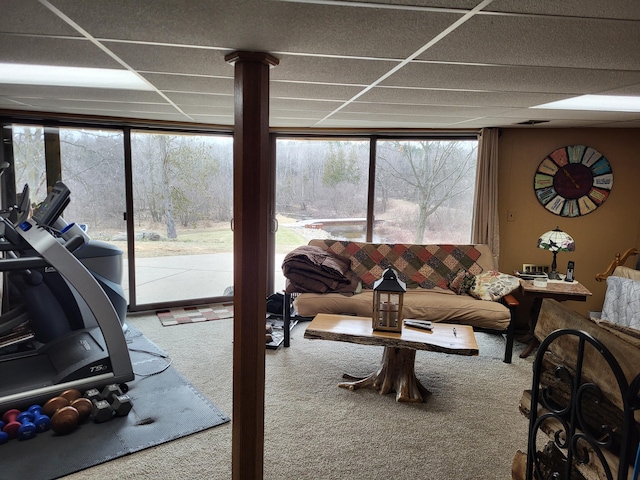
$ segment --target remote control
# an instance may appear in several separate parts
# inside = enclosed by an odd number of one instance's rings
[[[425,330],[432,331],[432,327],[430,323],[428,324],[417,321],[407,320],[404,321],[405,325],[416,328]]]
[[[429,326],[433,323],[432,322],[427,320],[412,319],[408,318],[410,319],[405,319],[405,322],[409,322],[418,323]]]

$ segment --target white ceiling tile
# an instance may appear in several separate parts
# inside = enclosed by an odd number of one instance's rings
[[[141,72],[143,77],[159,90],[167,92],[202,93],[223,93],[232,95],[234,86],[233,76],[227,77],[200,76],[192,75],[186,75],[162,74]]]
[[[270,87],[270,98],[293,99],[339,100],[344,101],[348,100],[361,91],[363,87],[335,85],[323,85],[292,82],[271,82]]]
[[[234,99],[233,95],[215,94],[199,94],[191,93],[167,92],[166,95],[169,99],[178,105],[183,106],[197,106],[206,105],[211,107],[234,108]]]
[[[323,83],[366,86],[397,66],[400,62],[396,61],[369,59],[371,60],[326,57],[279,55],[280,64],[270,70],[270,77],[274,80],[298,81]]]
[[[487,65],[469,65],[413,62],[381,83],[390,86],[401,86],[425,88],[500,91],[580,94],[595,93],[636,83],[640,89],[640,71],[605,70],[572,68]]]
[[[213,49],[187,48],[172,46],[138,44],[132,43],[103,42],[106,47],[134,69],[149,72],[172,73],[198,75],[209,75],[233,78],[235,68],[224,60],[225,55],[232,52]]]
[[[53,38],[13,35],[0,33],[0,63],[16,63],[42,65],[106,68],[123,68],[122,66],[93,44],[85,39]]]
[[[328,100],[301,99],[273,98],[270,99],[270,109],[273,110],[279,109],[288,110],[319,111],[324,112],[327,114],[340,107],[344,102]]]
[[[66,100],[97,100],[119,102],[139,102],[156,103],[162,101],[162,97],[155,92],[151,91],[115,90],[104,89],[82,88],[37,86],[29,85],[0,85],[0,95],[12,97],[25,97],[44,98]]]
[[[74,29],[48,9],[38,0],[2,0],[1,6],[2,8],[0,18],[0,32],[11,33],[49,35],[74,36],[80,36],[80,33]]]
[[[258,0],[220,0],[205,2],[186,2],[182,0],[120,1],[115,9],[111,2],[96,2],[92,0],[55,0],[54,4],[65,11],[95,37],[106,39],[118,39],[218,47],[247,50],[262,50],[274,53],[281,52],[314,53],[392,58],[403,58],[421,46],[424,39],[444,29],[459,18],[461,14],[362,8],[340,5],[335,6]]]
[[[486,10],[490,11],[558,16],[604,18],[615,19],[629,19],[640,20],[640,2],[624,0],[569,0],[545,2],[535,1],[509,0],[495,1],[488,6]]]
[[[54,112],[233,125],[234,67],[223,60],[226,54],[237,50],[266,51],[279,59],[279,65],[270,69],[270,124],[291,127],[325,126],[333,128],[475,128],[510,125],[531,119],[550,119],[545,128],[600,126],[637,129],[637,116],[628,113],[533,111],[527,107],[586,93],[640,96],[640,3],[627,0],[568,0],[560,2],[538,2],[527,0],[496,0],[458,26],[453,24],[478,5],[480,0],[384,0],[310,3],[273,0],[224,0],[188,2],[181,0],[48,0],[80,28],[76,29],[42,2],[35,0],[3,0],[0,16],[0,62],[133,69],[159,91],[143,92],[122,90],[0,85],[0,107],[17,111],[44,109]]]
[[[483,106],[492,107],[500,106],[505,107],[528,107],[566,98],[568,95],[521,92],[483,92],[436,90],[377,87],[362,95],[358,100],[362,102],[383,102],[427,105],[454,106],[472,106],[479,107]]]
[[[457,62],[506,65],[567,67],[602,69],[629,70],[640,71],[640,56],[628,53],[640,51],[640,30],[636,22],[590,19],[503,16],[476,16],[421,55],[419,59]]]

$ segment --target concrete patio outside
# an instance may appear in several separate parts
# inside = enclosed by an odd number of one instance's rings
[[[140,258],[136,260],[136,287],[137,305],[223,296],[226,288],[233,285],[233,253],[228,253],[211,254],[170,256]],[[281,291],[284,287],[284,280],[280,267],[284,258],[284,254],[276,254],[275,291]],[[123,286],[127,295],[129,295],[129,282],[124,265]]]

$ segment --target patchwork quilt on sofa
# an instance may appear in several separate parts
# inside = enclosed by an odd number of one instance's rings
[[[313,244],[323,243],[322,248],[341,256],[351,258],[351,270],[361,279],[363,288],[373,288],[373,283],[382,276],[383,271],[390,267],[397,271],[400,279],[405,282],[408,288],[415,288],[419,287],[429,289],[436,287],[447,289],[451,280],[455,277],[456,273],[462,269],[473,275],[479,275],[484,269],[477,262],[481,254],[473,245],[434,245],[396,244],[381,244],[332,240],[314,240]]]
[[[320,248],[350,262],[350,268],[360,281],[362,287],[351,293],[339,293],[331,291],[297,290],[290,283],[285,291],[287,295],[296,294],[291,298],[296,312],[303,317],[312,317],[320,313],[365,317],[371,317],[373,313],[373,285],[387,268],[393,268],[407,287],[403,302],[403,318],[408,319],[417,319],[435,322],[458,323],[495,331],[507,331],[507,344],[505,350],[505,362],[510,363],[513,344],[513,330],[512,313],[518,303],[509,293],[519,286],[519,280],[513,276],[501,273],[496,268],[494,257],[488,245],[446,244],[384,244],[322,239],[309,240],[308,246]],[[285,324],[289,310],[285,308]]]

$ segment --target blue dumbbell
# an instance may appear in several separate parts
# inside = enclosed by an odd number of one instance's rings
[[[42,407],[39,405],[32,405],[27,411],[33,415],[33,423],[35,424],[38,434],[49,430],[51,422],[50,418],[46,415],[42,414]]]
[[[17,409],[13,409],[8,411],[3,415],[2,420],[8,423],[3,428],[4,432],[8,434],[10,438],[17,438],[20,440],[27,440],[35,437],[37,430],[35,424],[32,423],[33,415],[29,412],[21,412]]]
[[[18,431],[18,440],[26,440],[31,439],[35,437],[37,433],[37,428],[33,422],[34,417],[32,413],[26,411],[19,414],[15,419],[22,424]]]
[[[1,430],[5,427],[5,425],[4,422],[0,421],[0,445],[6,443],[9,439],[9,435]]]

